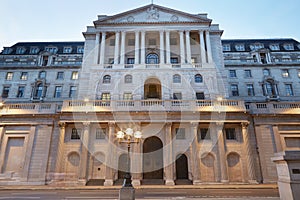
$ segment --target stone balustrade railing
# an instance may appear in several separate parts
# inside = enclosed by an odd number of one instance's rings
[[[257,114],[300,114],[300,102],[270,102],[266,103],[248,103],[246,104],[246,108],[250,113]]]
[[[0,108],[0,115],[6,115],[31,114],[55,114],[56,112],[60,112],[61,110],[62,105],[61,104],[53,103],[10,103],[8,104],[3,104]]]

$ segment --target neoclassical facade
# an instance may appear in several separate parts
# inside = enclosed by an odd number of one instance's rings
[[[276,152],[287,150],[300,150],[299,102],[300,96],[299,80],[300,68],[300,43],[292,39],[248,40],[221,40],[223,31],[204,14],[191,14],[156,5],[152,4],[112,16],[99,15],[97,20],[83,34],[85,42],[64,42],[18,43],[11,47],[5,48],[0,55],[0,89],[2,93],[2,102],[0,108],[0,185],[34,184],[63,185],[101,185],[108,186],[121,184],[125,171],[131,170],[133,185],[156,184],[174,185],[187,184],[225,184],[242,183],[247,184],[272,183],[277,181],[277,174],[275,166],[271,159]],[[128,128],[142,132],[143,136],[139,142],[131,145],[130,160],[127,155],[127,148],[115,137],[118,131],[124,131]],[[130,163],[130,169],[126,168],[128,159]]]

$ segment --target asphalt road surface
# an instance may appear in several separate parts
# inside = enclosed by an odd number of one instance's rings
[[[168,199],[177,200],[181,199],[185,200],[190,199],[219,199],[217,198],[226,199],[253,199],[258,200],[262,199],[273,200],[279,200],[279,194],[277,189],[136,189],[136,199]],[[109,200],[114,199],[118,199],[119,191],[114,189],[110,190],[55,190],[0,190],[0,200],[39,200],[37,199],[46,200],[94,200],[98,199],[101,200],[105,199]]]

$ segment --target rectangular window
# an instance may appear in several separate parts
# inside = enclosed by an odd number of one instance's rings
[[[31,47],[30,50],[30,54],[37,54],[39,50],[39,48],[35,47]]]
[[[245,70],[245,78],[251,78],[252,76],[251,70]]]
[[[102,140],[106,138],[106,133],[107,135],[106,130],[105,128],[97,128],[96,131],[96,139],[99,139],[97,140],[101,139]]]
[[[182,98],[182,93],[173,93],[173,99],[176,100],[181,100]]]
[[[248,96],[255,96],[254,89],[254,88],[253,84],[247,84],[247,90]]]
[[[201,140],[210,140],[211,138],[210,132],[208,128],[199,128],[197,134],[197,138],[199,143]]]
[[[20,80],[27,80],[28,76],[28,73],[26,72],[21,72]]]
[[[176,57],[171,57],[171,64],[178,64],[178,58]]]
[[[229,70],[229,77],[232,78],[236,78],[237,77],[236,74],[236,70]]]
[[[298,70],[298,78],[300,78],[300,70]]]
[[[133,100],[133,97],[132,93],[124,93],[123,98],[125,100]]]
[[[110,39],[109,44],[111,46],[115,46],[115,39]]]
[[[289,77],[289,73],[288,69],[282,69],[282,77],[284,78],[288,78]]]
[[[227,141],[228,140],[236,140],[236,133],[235,128],[226,128],[225,131]]]
[[[72,128],[74,129],[72,129],[71,138],[73,140],[79,140],[80,138],[81,133],[81,129]]]
[[[196,95],[196,99],[199,100],[204,100],[205,98],[205,96],[203,92],[197,92]]]
[[[238,85],[234,84],[232,84],[231,87],[232,96],[239,96]]]
[[[77,91],[77,87],[75,86],[70,86],[69,96],[70,98],[74,98],[76,95]]]
[[[70,47],[64,47],[63,52],[64,53],[71,53],[72,52],[72,48]]]
[[[54,98],[60,98],[61,96],[62,90],[62,86],[56,86],[55,89]]]
[[[128,39],[128,46],[135,46],[135,39]]]
[[[176,133],[176,139],[185,139],[185,129],[183,128],[177,128],[175,129]]]
[[[57,48],[55,47],[47,47],[46,46],[45,51],[51,52],[49,53],[54,53],[54,55],[57,51]]]
[[[285,84],[286,96],[294,96],[292,85],[293,84]]]
[[[24,97],[25,86],[19,86],[17,94],[17,98],[21,98]]]
[[[149,39],[149,45],[156,45],[156,39]]]
[[[245,46],[243,44],[239,44],[235,46],[236,50],[239,51],[245,51]]]
[[[127,58],[127,64],[134,64],[135,60],[135,58]]]
[[[223,51],[231,51],[231,49],[230,44],[225,44],[221,47],[223,47]]]
[[[177,45],[177,38],[171,38],[170,41],[170,45]]]
[[[110,93],[102,93],[101,99],[104,100],[108,100],[108,102],[111,98]]]
[[[272,44],[269,46],[272,51],[276,51],[280,50],[280,48],[279,44]]]
[[[71,77],[72,80],[77,80],[78,78],[78,71],[73,71]]]
[[[286,50],[294,50],[294,45],[292,44],[284,44],[285,51]]]
[[[6,80],[12,80],[13,78],[13,72],[7,72],[6,76]]]
[[[63,80],[64,78],[64,72],[57,72],[57,76],[56,79],[59,80]]]
[[[10,89],[10,87],[6,86],[4,88],[3,86],[2,97],[3,98],[8,98],[9,93]]]
[[[82,54],[84,51],[84,47],[82,46],[78,46],[77,49],[77,53],[78,53]]]

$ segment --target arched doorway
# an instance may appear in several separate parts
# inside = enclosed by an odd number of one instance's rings
[[[153,136],[153,137],[148,138],[144,141],[143,148],[143,179],[163,179],[163,144],[161,140],[157,137]]]
[[[149,78],[151,79],[147,79],[144,84],[144,99],[161,99],[161,84],[160,80],[159,80],[155,78]]]
[[[182,179],[186,179],[184,180],[188,179],[188,162],[187,158],[185,154],[179,154],[176,158],[176,178],[177,180]]]
[[[159,59],[158,55],[154,53],[151,53],[147,55],[146,60],[146,64],[158,64],[159,63]]]

